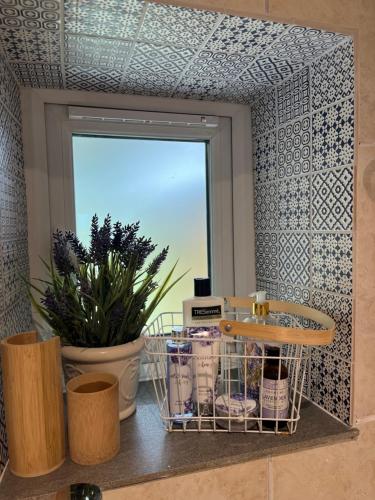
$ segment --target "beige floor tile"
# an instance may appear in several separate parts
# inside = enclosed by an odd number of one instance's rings
[[[272,459],[273,500],[373,500],[375,496],[375,421],[361,426],[359,440],[278,457]]]
[[[185,500],[189,498],[196,500],[267,500],[267,460],[259,460],[235,465],[162,480],[154,481],[121,489],[105,492],[103,500]]]

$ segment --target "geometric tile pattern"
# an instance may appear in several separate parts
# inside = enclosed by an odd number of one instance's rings
[[[311,67],[312,91],[312,105],[313,109],[317,109],[323,106],[326,106],[340,99],[343,99],[354,94],[354,55],[353,44],[351,41],[341,46],[322,57],[318,62],[314,62]]]
[[[272,231],[278,229],[278,207],[277,186],[277,182],[270,182],[268,183],[260,184],[257,190],[257,194],[255,202],[255,224],[256,230],[267,230]]]
[[[325,230],[332,231],[351,230],[353,219],[353,171],[351,166],[340,169],[324,170],[312,176],[312,223],[313,229],[318,231]]]
[[[278,279],[278,258],[277,260],[278,251],[277,240],[278,238],[276,233],[268,233],[258,232],[256,235],[256,271],[257,279],[269,279],[274,281]]]
[[[278,141],[277,146],[278,156],[277,154],[278,170],[278,174],[279,178],[288,177],[294,175],[306,174],[310,172],[311,164],[311,118],[308,116],[286,123],[277,129],[277,137]]]
[[[351,367],[350,363],[345,362],[340,359],[318,349],[313,349],[311,360],[311,399],[320,405],[327,411],[346,423],[350,424],[350,405],[351,383]]]
[[[279,221],[279,230],[306,230],[310,229],[310,176],[298,176],[300,177],[287,178],[279,182],[278,191],[279,201],[278,205]]]
[[[312,57],[318,57],[344,40],[342,35],[263,20],[247,18],[138,0],[67,0],[63,2],[56,0],[0,0],[0,43],[4,50],[8,61],[22,66],[15,67],[18,80],[21,85],[155,95],[249,103],[256,92],[263,87],[269,88],[286,80],[310,63]],[[296,93],[299,87],[293,79],[285,85],[285,94],[280,93],[280,123],[284,123],[282,114],[291,117],[300,116],[306,106],[305,101],[300,104],[301,109],[296,109]],[[105,67],[111,77],[104,82],[97,77]],[[80,78],[77,72],[81,67],[84,74]],[[35,70],[25,64],[36,65]],[[306,72],[301,78],[306,80]]]
[[[254,158],[256,181],[259,182],[268,182],[276,180],[276,135],[275,130],[260,136],[255,137],[253,150]]]
[[[309,73],[309,68],[307,67],[294,75],[278,87],[277,98],[278,124],[282,124],[292,119],[297,118],[309,112],[310,112],[310,96]]]
[[[318,112],[313,115],[313,170],[318,170],[348,165],[352,163],[354,158],[354,102],[352,97],[342,102],[333,105]]]
[[[279,300],[288,301],[302,304],[306,305],[310,305],[311,294],[309,289],[301,286],[295,285],[290,284],[280,283],[279,288]]]
[[[23,168],[22,136],[20,118],[20,99],[18,87],[11,72],[1,56],[0,59],[0,181],[0,330],[0,339],[31,327],[31,316],[30,303],[23,283],[19,276],[28,277],[27,226],[26,199],[26,192]],[[2,391],[1,368],[0,366],[0,475],[7,460],[7,445]],[[0,10],[0,20],[9,26],[16,3],[9,4],[9,11],[5,10],[2,2]],[[24,21],[27,20],[27,13],[23,12]],[[26,2],[18,2],[17,6],[23,3],[27,8]]]
[[[280,278],[284,283],[288,283],[309,286],[310,284],[310,238],[308,233],[281,233],[279,236],[279,247],[278,251],[279,265],[279,274]]]
[[[274,87],[266,88],[257,96],[257,100],[253,103],[252,108],[252,118],[253,136],[263,134],[275,128],[276,124],[276,106],[275,102],[276,96],[276,92]]]
[[[352,351],[352,299],[348,297],[333,294],[319,291],[314,291],[312,295],[312,306],[327,314],[334,319],[336,326],[336,331],[334,341],[332,345],[326,347],[325,350],[338,357],[350,362]]]
[[[350,296],[352,292],[352,239],[351,234],[329,233],[314,233],[312,237],[312,282],[315,289],[333,292]]]

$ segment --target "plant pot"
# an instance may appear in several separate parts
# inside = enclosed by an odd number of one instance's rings
[[[62,347],[62,355],[65,378],[66,382],[79,375],[92,372],[105,372],[115,375],[119,380],[119,417],[121,421],[133,414],[136,408],[136,402],[135,400],[138,386],[141,354],[144,344],[144,338],[140,337],[136,340],[129,343],[111,347],[87,348],[68,346]]]

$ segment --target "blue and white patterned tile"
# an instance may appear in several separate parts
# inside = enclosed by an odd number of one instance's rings
[[[130,56],[131,42],[120,40],[79,35],[71,35],[67,34],[65,37],[65,55],[66,63],[72,65],[81,66],[104,67],[122,70],[126,65]]]
[[[279,181],[278,186],[278,193],[279,199],[278,203],[279,217],[279,230],[310,230],[310,176],[298,176],[300,177],[288,178]]]
[[[310,112],[310,95],[309,68],[307,67],[296,73],[290,78],[288,80],[277,87],[277,99],[278,123],[282,124],[293,119],[298,118]]]
[[[352,238],[351,234],[324,233],[314,233],[312,237],[312,286],[316,289],[347,295],[351,295],[352,291]]]
[[[74,90],[101,91],[106,92],[119,92],[122,74],[119,70],[103,68],[95,68],[79,66],[73,66],[67,65],[65,69],[66,71],[66,88]]]
[[[353,99],[349,99],[313,114],[313,171],[336,167],[352,164],[354,157],[354,103]]]
[[[189,78],[204,78],[218,80],[224,80],[228,84],[239,76],[249,65],[252,62],[253,58],[249,56],[238,54],[228,54],[225,52],[214,52],[203,48],[194,58],[184,77]]]
[[[256,182],[266,182],[275,181],[277,176],[276,167],[276,135],[275,131],[270,131],[272,132],[257,137],[254,139],[253,152],[255,175]]]
[[[208,36],[219,20],[221,16],[217,13],[179,7],[170,5],[154,4],[148,4],[141,28],[137,38],[144,41],[155,42],[159,44],[181,45],[185,47],[196,47],[201,45]]]
[[[310,285],[310,249],[311,245],[310,241],[310,237],[308,233],[281,233],[279,236],[278,248],[279,270],[279,277],[281,281],[297,285],[308,286]]]
[[[310,173],[311,167],[311,121],[309,116],[298,119],[279,128],[277,133],[278,155],[277,159],[278,163],[278,177],[281,178]]]
[[[159,45],[147,43],[136,43],[130,61],[126,74],[130,73],[135,73],[147,75],[156,75],[162,79],[166,77],[174,76],[176,80],[190,62],[194,55],[194,51],[189,48],[180,48],[164,45]]]
[[[60,35],[58,32],[43,30],[39,30],[2,28],[0,31],[0,38],[2,47],[7,56],[8,60],[15,62],[60,63]]]
[[[303,64],[290,59],[283,59],[264,55],[260,58],[255,59],[248,69],[243,72],[240,77],[240,80],[245,83],[254,83],[258,85],[275,85],[290,77],[294,73],[302,69]]]
[[[343,231],[352,229],[353,219],[353,171],[352,167],[345,167],[341,169],[326,170],[321,171],[312,176],[312,195],[311,199],[312,219],[312,229],[318,231],[326,230],[331,231]]]
[[[291,26],[269,49],[265,51],[265,55],[278,59],[283,59],[301,63],[306,65],[343,41],[350,38],[343,35],[331,32],[323,31],[317,29],[300,26]]]
[[[278,246],[277,244],[278,238],[276,233],[264,232],[258,232],[256,235],[256,272],[257,280],[261,279],[274,281],[278,280],[278,261],[277,257],[278,251]]]
[[[269,231],[278,230],[278,207],[277,182],[270,182],[265,184],[256,184],[255,195],[255,227],[257,231],[262,230]]]
[[[161,79],[158,75],[152,74],[144,75],[146,74],[133,73],[129,73],[125,81],[122,82],[121,88],[121,92],[127,94],[149,95],[170,97],[176,84],[176,78],[168,75]]]
[[[57,64],[48,64],[16,63],[11,63],[10,65],[16,77],[18,82],[21,86],[39,88],[63,88],[63,83],[61,70],[61,66]]]
[[[286,25],[275,23],[268,21],[232,16],[226,16],[209,39],[206,45],[207,49],[215,51],[225,51],[229,53],[244,53],[248,55],[254,56],[260,53],[279,36],[286,29]]]
[[[274,87],[270,88],[265,88],[253,102],[251,107],[252,127],[252,132],[255,137],[276,128],[276,92]]]
[[[314,62],[311,67],[312,99],[312,106],[314,110],[333,103],[334,102],[350,96],[354,94],[354,50],[352,40],[347,43],[341,45]]]
[[[225,82],[221,81],[223,80],[218,81],[210,79],[191,78],[187,79],[183,78],[181,82],[173,92],[173,97],[190,98],[200,100],[220,100],[222,97],[222,92],[225,87]]]
[[[134,39],[140,26],[140,24],[145,7],[145,3],[141,0],[127,0],[126,2],[122,0],[64,0],[64,17],[65,33],[85,34],[116,38],[129,38]]]
[[[351,382],[351,365],[339,359],[317,349],[313,349],[311,361],[311,399],[322,407],[327,411],[347,424],[350,424],[350,408],[351,396],[350,392]]]
[[[279,300],[297,303],[305,305],[310,305],[311,293],[309,289],[302,286],[282,283],[279,283]]]
[[[256,289],[260,291],[266,291],[266,296],[267,300],[278,300],[279,292],[279,287],[278,283],[269,280],[259,279],[257,277],[256,284]]]
[[[3,54],[0,54],[0,101],[4,103],[14,116],[17,120],[21,121],[20,94],[19,88],[17,83],[14,77],[7,67],[4,56]]]
[[[21,28],[43,30],[58,31],[60,27],[60,0],[0,0],[0,26],[14,29]]]
[[[352,300],[351,298],[318,291],[313,291],[312,296],[312,306],[318,310],[327,314],[336,322],[336,330],[334,340],[332,344],[324,347],[324,350],[334,355],[349,361],[351,360],[352,350]]]

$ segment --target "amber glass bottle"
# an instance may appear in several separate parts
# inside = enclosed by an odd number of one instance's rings
[[[276,346],[266,346],[266,354],[267,358],[264,365],[261,400],[262,404],[262,417],[271,420],[263,420],[263,426],[273,429],[277,426],[274,419],[279,419],[278,424],[278,428],[285,427],[288,416],[289,397],[288,390],[288,371],[286,367],[282,362],[280,358],[280,348]]]

